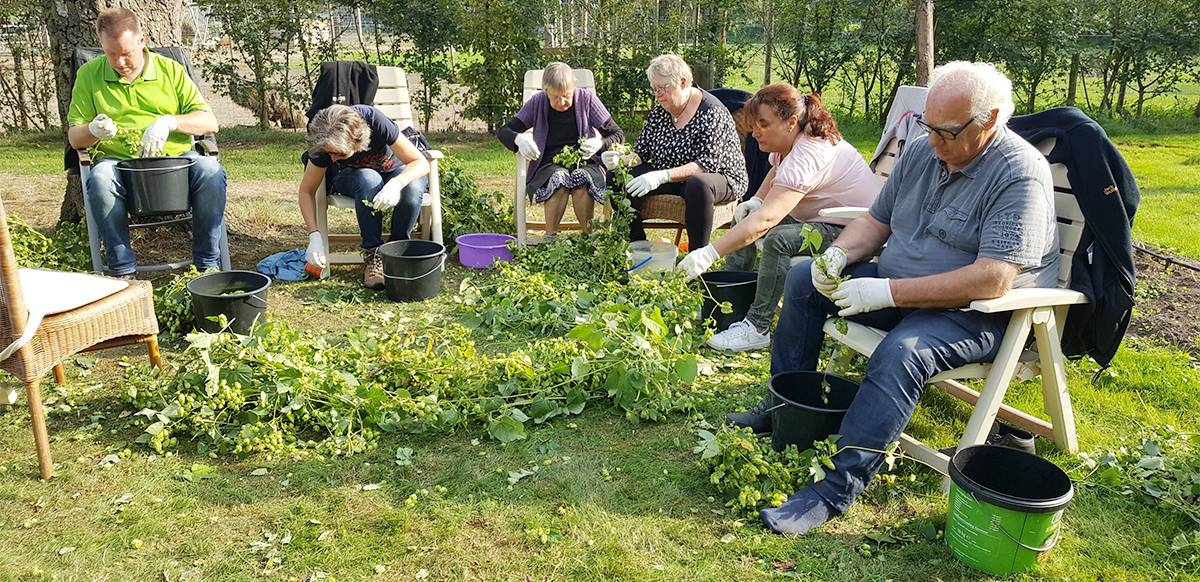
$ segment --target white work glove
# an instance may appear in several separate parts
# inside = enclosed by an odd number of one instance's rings
[[[384,211],[395,207],[399,202],[404,185],[400,179],[398,177],[389,179],[371,201],[376,211]]]
[[[327,266],[325,251],[322,240],[321,233],[318,231],[309,234],[309,244],[305,256],[306,262],[317,266],[323,269]]]
[[[579,147],[579,152],[584,159],[593,157],[600,149],[603,145],[603,140],[597,137],[593,137],[585,140]]]
[[[820,261],[814,259],[811,268],[812,281],[816,289],[822,294],[828,297],[834,292],[838,285],[836,280],[841,274],[846,262],[846,250],[836,246],[832,246],[823,254],[826,269],[822,270],[819,266]]]
[[[532,161],[541,157],[541,153],[532,136],[526,133],[522,133],[517,135],[515,142],[518,148],[519,153],[527,160]]]
[[[642,197],[670,181],[669,170],[655,170],[632,179],[629,183],[627,188],[629,193],[635,197]]]
[[[676,268],[676,271],[685,274],[685,280],[692,280],[708,270],[715,261],[720,257],[717,251],[710,244],[689,253],[687,255]]]
[[[732,223],[737,224],[761,207],[764,199],[754,196],[736,206],[733,214]]]
[[[170,132],[176,130],[178,126],[176,118],[172,115],[163,115],[150,124],[144,131],[139,156],[143,157],[158,156],[162,154],[163,148],[169,136]]]
[[[631,153],[624,156],[615,152],[610,149],[601,154],[601,162],[610,170],[615,170],[620,162],[625,162],[628,168],[637,164],[637,158],[636,154]]]
[[[98,114],[89,125],[88,128],[92,135],[101,140],[105,140],[113,138],[117,134],[118,128],[114,122],[105,114]]]
[[[843,317],[895,306],[890,287],[890,280],[885,278],[873,278],[865,277],[846,281],[838,286],[831,296],[837,306],[843,308],[838,312],[839,316]]]

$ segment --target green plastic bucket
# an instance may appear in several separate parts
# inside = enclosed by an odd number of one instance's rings
[[[1073,486],[1067,474],[1051,462],[1023,451],[994,445],[979,445],[958,450],[949,462],[949,473],[952,481],[945,533],[946,540],[956,558],[975,568],[992,575],[1003,576],[1026,571],[1036,563],[1044,561],[1060,535],[1062,513],[1073,497]]]

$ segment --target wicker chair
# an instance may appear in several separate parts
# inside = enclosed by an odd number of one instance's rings
[[[151,365],[158,367],[160,363],[157,339],[158,327],[153,305],[152,284],[147,281],[131,281],[128,287],[80,307],[46,316],[41,322],[31,340],[0,362],[0,368],[11,373],[25,384],[28,397],[37,454],[42,478],[49,479],[53,472],[47,429],[39,391],[41,380],[46,371],[53,369],[56,382],[65,383],[65,376],[62,363],[67,357],[80,352],[137,343],[147,343]],[[3,205],[0,200],[0,323],[0,347],[9,345],[22,336],[29,318]]]
[[[646,197],[642,212],[643,224],[646,229],[672,229],[676,230],[674,244],[679,245],[682,239],[683,232],[686,228],[685,220],[686,204],[682,196],[668,195],[651,195]],[[738,201],[715,204],[713,224],[714,229],[729,228]]]

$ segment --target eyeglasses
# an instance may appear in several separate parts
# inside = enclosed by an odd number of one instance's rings
[[[931,133],[936,133],[942,139],[948,141],[955,140],[957,136],[970,126],[975,120],[971,119],[956,130],[952,130],[943,128],[936,128],[931,125],[923,118],[922,114],[914,114],[915,120],[918,126]]]
[[[676,83],[674,81],[665,85],[651,88],[654,94],[657,95],[663,93],[673,85]]]

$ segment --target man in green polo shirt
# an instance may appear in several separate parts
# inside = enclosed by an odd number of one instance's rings
[[[220,267],[219,242],[223,231],[226,194],[226,173],[217,161],[191,150],[191,137],[217,132],[217,120],[180,63],[147,50],[137,16],[126,8],[102,10],[97,21],[97,31],[105,56],[91,60],[78,70],[68,117],[68,140],[73,148],[97,148],[86,190],[90,209],[99,229],[111,276],[133,279],[137,265],[131,249],[126,204],[126,189],[115,166],[120,159],[165,155],[191,157],[194,162],[189,168],[189,200],[193,217],[193,261],[198,270]]]

